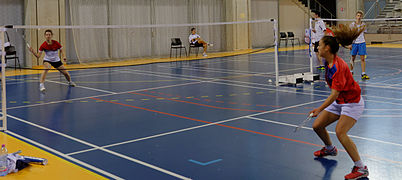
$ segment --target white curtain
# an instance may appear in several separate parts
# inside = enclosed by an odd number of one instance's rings
[[[72,33],[76,52],[78,57],[81,62],[95,61],[109,59],[110,57],[109,50],[109,46],[108,29],[74,29]],[[108,25],[108,0],[99,0],[95,1],[91,0],[70,0],[70,7],[71,21],[72,25]]]
[[[274,42],[273,23],[258,23],[254,24],[251,24],[251,35],[251,43],[253,48],[262,48],[271,46],[275,43]],[[251,0],[251,20],[266,19],[274,18],[278,20],[278,1],[276,0]]]
[[[154,16],[153,16],[155,24],[184,24],[189,23],[188,16],[188,0],[155,0],[153,6],[154,4]],[[185,46],[188,44],[186,39],[188,38],[189,32],[188,27],[172,27],[166,28],[153,28],[153,45],[154,55],[159,56],[168,54],[170,49],[171,38],[180,38]]]
[[[225,8],[224,0],[67,0],[68,11],[67,14],[68,22],[72,25],[138,25],[161,24],[177,24],[200,23],[221,22],[225,21]],[[141,57],[159,57],[168,55],[170,48],[171,38],[180,38],[185,46],[188,46],[188,37],[190,33],[191,26],[186,26],[182,27],[168,27],[112,29],[76,29],[69,33],[72,37],[68,37],[67,42],[72,42],[74,45],[67,46],[74,49],[71,53],[75,53],[77,58],[83,63],[93,61],[115,60],[126,59]],[[226,39],[225,34],[225,25],[217,26],[204,26],[196,27],[198,32],[205,41],[215,44],[209,51],[224,51]]]
[[[191,23],[204,23],[221,22],[225,22],[225,5],[223,0],[190,0],[191,7]],[[203,26],[197,27],[197,32],[201,37],[201,38],[209,43],[215,44],[214,46],[209,48],[209,51],[225,51],[226,35],[225,37],[226,32],[225,29],[226,25],[216,25],[214,26]]]
[[[148,57],[152,55],[151,48],[151,28],[132,28],[130,29],[115,29],[111,30],[110,39],[111,57],[114,59],[126,59],[136,57]],[[151,20],[150,16],[151,12],[150,0],[112,0],[110,6],[110,25],[146,25],[151,24]]]

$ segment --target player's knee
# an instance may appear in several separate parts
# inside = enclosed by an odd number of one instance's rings
[[[313,128],[315,132],[317,132],[325,128],[324,126],[318,123],[313,123],[312,129]]]
[[[344,136],[346,136],[346,131],[341,128],[337,127],[335,130],[336,135],[338,138],[339,139],[343,137]]]

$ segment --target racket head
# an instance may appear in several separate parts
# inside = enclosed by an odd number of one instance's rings
[[[310,113],[308,117],[300,123],[299,124],[294,130],[294,132],[296,132],[301,128],[308,122],[312,120],[314,114],[312,113]]]

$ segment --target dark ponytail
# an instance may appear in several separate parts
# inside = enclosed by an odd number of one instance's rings
[[[322,45],[329,45],[331,50],[329,51],[333,54],[335,54],[338,52],[339,48],[339,44],[340,44],[344,47],[351,45],[356,38],[360,35],[360,33],[364,31],[365,27],[360,29],[358,28],[351,28],[348,26],[341,24],[339,24],[339,25],[332,28],[335,36],[334,37],[330,36],[325,36],[321,39],[324,44]]]
[[[365,30],[365,27],[359,28],[355,27],[351,28],[349,26],[341,24],[340,24],[337,26],[333,27],[333,30],[335,37],[339,44],[340,44],[344,47],[352,44],[355,39]]]

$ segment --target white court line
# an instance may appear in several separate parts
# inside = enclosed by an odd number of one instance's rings
[[[120,180],[124,179],[108,172],[103,170],[84,162],[74,158],[69,155],[67,155],[54,149],[42,144],[25,137],[17,134],[9,130],[6,130],[6,133],[18,138],[24,141],[29,143],[46,150],[54,154],[62,157],[70,161],[78,164],[88,169],[99,173],[103,175],[114,179]]]
[[[172,176],[181,179],[183,179],[187,180],[191,178],[188,178],[183,176],[167,170],[161,168],[151,164],[144,162],[116,152],[106,149],[103,148],[96,145],[77,138],[68,135],[51,129],[41,126],[36,124],[11,115],[7,115],[7,116],[16,120],[35,127],[52,133],[63,137],[77,142],[94,148],[98,148],[100,150],[105,152],[119,157],[142,165],[161,172]]]
[[[316,90],[306,90],[305,88],[306,91],[310,91],[310,93],[298,92],[294,92],[294,88],[283,87],[281,88],[286,88],[288,90],[275,89],[271,89],[259,87],[252,86],[253,85],[255,85],[267,87],[271,88],[269,87],[277,88],[273,85],[264,84],[245,82],[241,81],[229,80],[221,79],[209,78],[205,77],[202,79],[207,79],[212,81],[205,81],[209,83],[222,84],[233,86],[237,86],[251,88],[256,89],[269,90],[273,90],[281,92],[293,93],[298,94],[312,95],[317,96],[327,97],[329,93],[328,91]],[[128,69],[125,71],[132,71],[133,73],[137,72],[141,72],[149,74],[154,74],[155,76],[159,76],[164,77],[164,75],[169,75],[172,77],[181,78],[186,77],[193,78],[194,81],[196,79],[194,78],[199,78],[199,77],[188,75],[176,75],[174,74],[157,72],[157,73],[151,71],[133,70]],[[402,101],[402,99],[394,98],[390,98],[377,96],[369,95],[361,95],[364,97],[371,97],[384,99],[389,100],[395,100]],[[385,101],[381,101],[369,100],[365,99],[365,101],[382,102],[380,103],[391,104],[396,104],[391,102]],[[314,92],[318,92],[327,93],[327,95],[319,94],[314,94]],[[229,82],[230,83],[216,82],[219,81]],[[248,84],[246,85],[240,85],[239,83],[244,84]],[[402,105],[402,104],[397,104],[398,105]],[[178,76],[180,77],[175,77]]]
[[[20,82],[8,83],[6,84],[8,85],[12,85],[16,84],[27,83],[27,81],[31,81],[35,83],[39,83],[39,78],[37,77],[30,77],[26,78],[21,78],[21,80],[15,79],[14,80],[14,81],[18,81]],[[89,76],[98,75],[110,74],[110,71],[109,73],[103,72],[94,72],[90,73],[86,73],[88,74],[82,73],[75,75],[70,74],[72,78],[72,79],[78,77],[85,77]],[[49,76],[48,74],[47,79],[50,80],[56,80],[61,79],[59,78],[65,79],[63,75],[62,77],[61,73],[58,77],[56,76]],[[115,71],[111,73],[115,73],[119,71]],[[38,75],[36,74],[32,74],[36,76]],[[21,76],[22,75],[18,75],[16,76]],[[16,77],[15,76],[11,76],[14,77]],[[51,73],[54,74],[56,73]]]
[[[227,72],[217,69],[218,70],[201,69],[197,69],[181,67],[181,69],[197,71],[209,72],[218,73],[226,74],[230,74],[234,75],[235,74],[242,75],[246,75],[261,76],[272,77],[267,75],[272,75],[276,73],[274,72],[269,73],[261,72],[247,72],[243,73],[239,72],[235,72],[225,71]],[[284,72],[298,70],[303,69],[307,69],[310,67],[302,67],[304,68],[299,68],[284,70],[278,71],[280,72]],[[158,66],[164,68],[172,69],[175,67],[162,66]]]
[[[364,140],[379,143],[391,145],[402,147],[402,144],[395,143],[369,138],[359,137],[361,136],[347,135],[352,138]],[[252,117],[248,117],[248,118],[260,121],[283,125],[293,127],[297,127],[297,125],[290,124],[286,123],[280,122],[264,119]],[[402,165],[402,162],[384,158],[380,157],[378,157],[366,154],[360,154],[363,156],[373,159],[386,161],[388,162],[397,164]],[[301,128],[309,130],[314,131],[312,128],[306,127],[301,127]],[[329,134],[335,134],[336,136],[336,133],[331,131],[328,131]]]
[[[121,145],[150,139],[164,136],[177,133],[191,130],[200,128],[217,124],[220,124],[233,121],[251,116],[255,116],[270,113],[284,110],[294,108],[301,106],[312,104],[319,102],[325,101],[325,99],[321,100],[320,100],[299,104],[290,106],[267,111],[238,117],[220,121],[208,124],[178,130],[159,134],[141,138],[136,139],[117,143],[103,146],[100,148],[106,148]],[[96,148],[92,148],[90,149],[74,152],[68,154],[70,155],[77,154],[90,151],[97,150]]]
[[[191,70],[215,70],[211,72],[218,72],[216,71],[220,72],[224,71],[225,72],[242,73],[247,73],[260,75],[258,74],[266,74],[268,73],[260,72],[249,71],[237,70],[233,70],[217,68],[210,68],[202,67],[196,68],[191,66],[188,66],[184,67],[179,67],[181,68],[185,68]],[[177,67],[171,66],[167,66],[157,65],[158,67],[171,68],[175,68]],[[303,65],[305,64],[301,65],[301,64],[297,66],[301,66],[310,67],[305,65]]]
[[[198,81],[194,82],[179,84],[165,86],[162,86],[158,87],[141,89],[137,90],[133,90],[122,92],[115,93],[111,94],[105,94],[93,96],[89,96],[80,98],[69,99],[65,100],[55,101],[45,103],[35,104],[22,106],[10,107],[6,109],[8,110],[22,108],[39,106],[44,105],[60,103],[71,101],[86,99],[96,97],[101,97],[113,95],[126,94],[124,93],[138,92],[151,90],[162,89],[171,87],[184,86],[188,85],[195,84],[203,83],[205,81]]]
[[[107,93],[111,94],[112,95],[117,93],[115,92],[104,90],[100,90],[102,89],[93,88],[84,86],[80,86],[78,85],[74,87],[70,87],[73,88],[81,88],[91,90],[100,92]],[[70,86],[66,83],[65,83],[57,81],[47,80],[47,82],[51,82],[53,83],[60,84],[68,86]]]
[[[371,138],[367,138],[348,134],[348,136],[357,139],[359,139],[373,142],[385,144],[402,147],[402,144],[395,143],[391,142],[384,141]],[[248,118],[260,121],[268,122],[270,123],[282,125],[292,127],[298,127],[298,125],[291,124],[282,122],[260,118],[253,117],[249,116],[246,117]],[[301,127],[301,128],[309,130],[314,131],[313,128],[307,127]],[[328,133],[332,134],[336,134],[336,133],[332,131],[328,131]]]
[[[232,81],[220,79],[210,78],[205,78],[205,77],[202,79],[209,79],[209,81],[204,81],[205,83],[222,84],[232,86],[244,87],[248,88],[264,90],[274,90],[280,92],[291,93],[298,94],[311,95],[316,96],[327,97],[328,95],[317,94],[313,94],[313,92],[307,93],[301,92],[297,92],[293,91],[296,89],[285,90],[279,89],[274,89],[270,88],[260,87],[246,85],[236,84],[232,82],[244,83],[243,82],[237,81]],[[132,73],[136,73],[135,71],[140,71],[138,70],[127,70],[129,74],[130,72],[128,71],[133,71]],[[231,82],[233,83],[217,82],[218,81],[226,81]],[[164,73],[161,73],[161,75],[155,74],[153,75],[158,76],[163,76]],[[149,71],[144,71],[147,72],[149,74],[154,73]],[[198,78],[194,76],[186,76],[190,77]],[[175,77],[178,78],[183,78],[181,77]],[[329,94],[329,92],[326,92],[325,90],[325,92]],[[264,84],[260,84],[258,85],[262,85]],[[183,77],[187,77],[185,76],[183,76]],[[192,79],[195,80],[197,79]],[[168,74],[167,72],[166,74]],[[246,82],[245,84],[247,84]]]
[[[239,73],[226,72],[218,71],[209,70],[197,69],[181,67],[181,69],[192,70],[202,71],[207,72],[216,72],[220,73],[231,74],[231,73],[233,74],[250,75],[270,75],[275,74],[275,72],[261,73],[263,72],[259,73],[253,74],[253,72],[247,74]],[[307,67],[297,68],[282,70],[278,71],[280,72],[285,72],[299,70],[304,69],[308,69],[309,67],[305,66]],[[167,69],[172,69],[175,67],[163,66],[159,66],[159,67]]]

